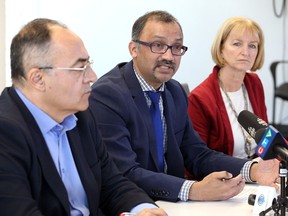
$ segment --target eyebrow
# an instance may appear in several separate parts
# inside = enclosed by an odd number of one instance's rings
[[[162,36],[156,35],[151,38],[155,40],[158,39],[163,39],[161,40],[166,39],[168,39],[164,36]],[[176,42],[181,41],[182,42],[183,41],[183,37],[179,38],[176,38],[175,40]]]
[[[89,55],[87,58],[78,58],[74,64],[71,66],[74,66],[78,64],[79,63],[84,63],[88,61],[89,61],[90,57]]]
[[[236,39],[232,39],[232,43],[234,41],[239,41],[243,42],[243,40],[242,39],[238,39],[234,38]],[[260,43],[260,42],[256,40],[254,41],[249,41],[249,43]]]

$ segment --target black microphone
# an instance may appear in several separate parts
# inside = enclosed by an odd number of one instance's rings
[[[250,194],[248,198],[248,204],[254,206],[256,197],[256,194]]]
[[[268,124],[263,120],[256,115],[247,110],[244,110],[240,112],[237,119],[240,124],[254,140],[255,138],[256,132],[260,129],[264,128],[265,130],[268,126]]]
[[[279,158],[287,162],[288,160],[288,147],[286,141],[282,135],[277,129],[270,125],[269,125],[263,120],[254,114],[246,110],[240,112],[238,117],[238,121],[243,128],[254,138],[257,144],[256,150],[256,154],[264,160],[274,159],[275,158]]]

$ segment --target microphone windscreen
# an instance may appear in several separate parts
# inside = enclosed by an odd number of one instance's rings
[[[248,198],[248,204],[253,206],[255,202],[256,196],[256,194],[250,194]]]
[[[268,125],[265,121],[261,119],[256,115],[247,110],[244,110],[240,112],[237,119],[240,124],[249,134],[252,138],[255,138],[255,135],[258,130],[262,128],[266,128],[265,129],[269,126]]]

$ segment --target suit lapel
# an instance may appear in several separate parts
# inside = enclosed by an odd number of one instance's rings
[[[164,94],[162,94],[163,102],[164,114],[166,122],[167,130],[167,151],[165,155],[166,160],[167,164],[167,173],[171,175],[178,176],[183,176],[183,172],[182,168],[184,167],[184,163],[183,165],[180,160],[176,164],[174,161],[175,155],[182,155],[180,151],[179,152],[180,147],[178,145],[177,147],[177,142],[175,138],[175,125],[174,125],[176,121],[176,109],[174,101],[168,87],[169,83],[166,83]]]
[[[134,100],[134,102],[139,112],[139,116],[145,124],[148,132],[149,138],[149,144],[150,154],[152,158],[155,167],[156,167],[157,171],[159,171],[158,165],[157,154],[157,146],[154,133],[153,126],[153,125],[150,114],[145,97],[138,80],[134,72],[133,67],[132,61],[120,69],[121,73],[122,73],[127,86],[131,93],[131,95]]]
[[[80,139],[79,132],[77,128],[75,128],[67,134],[74,159],[81,181],[87,196],[88,203],[90,207],[90,215],[97,215],[96,210],[93,206],[98,206],[96,202],[100,201],[98,196],[100,193],[98,186],[100,185],[100,183],[95,181],[95,177],[91,171],[90,172],[90,167],[88,163],[87,162],[86,157],[81,147],[81,143],[87,143],[92,141],[86,140],[89,137],[83,137],[84,141]]]
[[[32,115],[24,104],[19,97],[16,92],[12,87],[9,92],[14,101],[19,108],[19,110],[22,114],[22,116],[27,124],[31,135],[31,140],[32,138],[34,143],[30,144],[36,148],[37,155],[41,168],[43,175],[51,189],[62,204],[68,215],[69,211],[68,196],[65,187],[58,173],[51,156],[43,136],[35,120]]]
[[[50,155],[50,153],[43,138],[41,133],[41,135],[37,136],[34,137],[35,141],[36,144],[37,142],[37,149],[38,157],[40,164],[42,168],[41,169],[43,173],[43,175],[51,189],[55,194],[64,207],[67,213],[70,212],[69,205],[68,196],[64,185],[57,171],[53,161]]]

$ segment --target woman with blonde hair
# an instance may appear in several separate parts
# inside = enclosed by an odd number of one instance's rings
[[[202,83],[192,90],[188,97],[188,112],[195,129],[210,148],[224,153],[233,156],[241,158],[254,158],[256,143],[242,127],[237,120],[239,113],[243,110],[249,110],[267,122],[267,112],[265,102],[264,91],[261,80],[255,72],[262,67],[264,60],[264,39],[263,32],[259,25],[254,21],[245,17],[232,17],[225,21],[219,30],[212,45],[211,52],[213,60],[216,64],[211,73]]]

